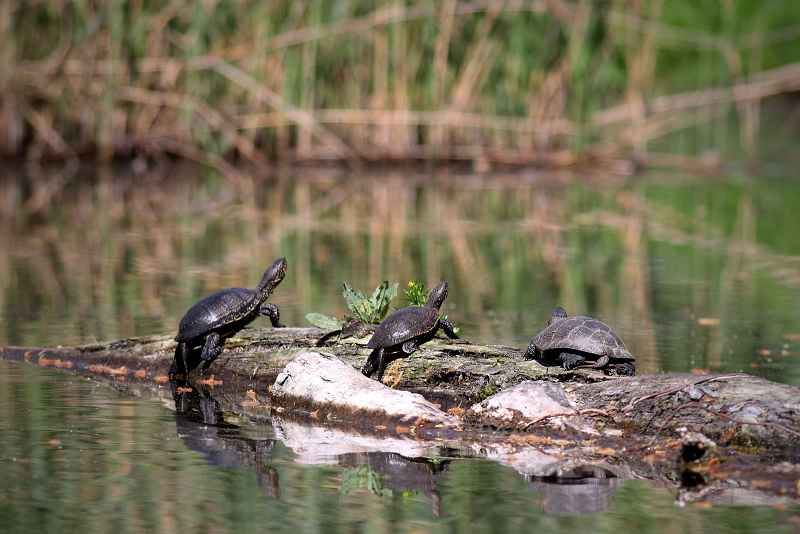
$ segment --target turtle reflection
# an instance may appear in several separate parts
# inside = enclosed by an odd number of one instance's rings
[[[342,475],[342,492],[346,493],[359,488],[366,488],[380,496],[390,494],[394,491],[415,491],[427,496],[429,503],[430,514],[435,517],[442,516],[442,495],[436,489],[436,477],[446,471],[449,465],[449,461],[436,462],[425,458],[407,458],[397,453],[379,452],[369,453],[350,453],[339,456],[339,465],[349,467]]]
[[[187,383],[182,387],[175,381],[171,381],[172,391],[176,409],[175,416],[177,431],[180,438],[189,449],[202,453],[206,462],[210,465],[228,468],[239,467],[252,467],[256,472],[258,484],[262,489],[267,497],[275,499],[281,497],[277,470],[265,464],[272,459],[268,456],[274,446],[275,440],[258,440],[242,436],[238,426],[226,422],[218,401],[214,399],[206,389]]]
[[[575,515],[592,514],[603,511],[609,507],[611,498],[617,487],[621,486],[624,480],[608,469],[600,466],[584,465],[554,475],[544,476],[525,475],[531,491],[541,492],[544,498],[543,505],[545,513],[556,515]]]

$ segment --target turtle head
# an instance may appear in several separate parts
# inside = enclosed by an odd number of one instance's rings
[[[551,314],[548,320],[548,326],[554,322],[563,319],[567,318],[568,316],[564,308],[559,306],[560,307],[555,308]]]
[[[261,280],[256,289],[260,293],[262,294],[262,299],[268,297],[275,289],[285,276],[287,264],[285,258],[279,258],[266,270]]]
[[[448,283],[445,281],[441,281],[430,293],[428,299],[425,306],[431,308],[439,309],[446,298],[448,294]]]

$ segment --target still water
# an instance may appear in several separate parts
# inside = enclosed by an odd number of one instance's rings
[[[10,171],[0,189],[0,345],[32,346],[68,345],[173,331],[184,312],[202,296],[229,286],[253,287],[275,257],[287,257],[289,272],[270,300],[280,307],[282,323],[305,327],[307,312],[343,315],[342,282],[368,293],[384,280],[401,283],[450,281],[446,312],[475,341],[524,347],[543,326],[552,308],[560,304],[572,313],[598,316],[613,326],[636,356],[639,374],[700,369],[716,372],[743,371],[800,387],[800,181],[795,177],[734,176],[725,178],[650,174],[635,177],[593,176],[531,172],[505,175],[380,171],[353,176],[346,171],[297,168],[233,183],[195,167],[158,168],[139,176],[124,167],[87,171],[29,169],[24,176]],[[780,503],[748,508],[703,504],[678,508],[674,488],[662,481],[604,480],[581,515],[564,515],[570,494],[559,490],[564,481],[533,480],[499,463],[455,458],[413,459],[382,452],[345,454],[336,458],[302,455],[281,440],[280,428],[227,413],[209,421],[179,410],[168,400],[132,398],[96,383],[38,367],[0,362],[0,531],[94,531],[493,532],[562,531],[791,531],[798,527],[797,505]]]

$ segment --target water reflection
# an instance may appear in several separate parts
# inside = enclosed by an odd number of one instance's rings
[[[442,495],[437,489],[437,479],[445,475],[452,460],[440,457],[447,453],[458,456],[466,453],[425,443],[421,449],[416,440],[405,438],[388,439],[335,430],[324,425],[305,424],[286,420],[274,420],[278,437],[299,454],[298,459],[304,463],[334,465],[342,468],[342,493],[365,489],[379,496],[400,492],[416,492],[427,497],[431,516],[438,517],[443,514]],[[255,440],[243,436],[238,426],[227,422],[221,405],[205,387],[174,381],[171,385],[176,410],[175,417],[178,434],[188,448],[201,453],[208,464],[223,467],[250,467],[255,470],[259,486],[269,498],[280,498],[278,471],[268,465],[275,440]],[[612,468],[599,465],[584,465],[561,469],[564,463],[555,456],[539,453],[535,462],[527,462],[523,469],[548,472],[548,475],[523,475],[531,490],[544,494],[544,511],[549,514],[590,514],[605,510],[614,491],[623,482]],[[438,451],[439,459],[417,456],[408,456],[386,450],[394,448],[409,453]],[[522,458],[526,453],[516,452]]]
[[[422,493],[428,500],[431,517],[440,517],[442,513],[442,494],[436,490],[436,477],[445,473],[451,461],[445,460],[435,461],[424,458],[407,458],[395,453],[377,452],[370,453],[349,453],[340,456],[338,465],[349,468],[343,473],[343,491],[348,491],[366,485],[371,491],[381,494],[384,487],[401,492],[412,491]],[[365,480],[362,474],[365,466],[369,466],[379,477],[376,488],[375,480]],[[350,480],[356,479],[355,483]]]
[[[266,496],[273,499],[279,498],[280,492],[278,472],[267,463],[271,461],[269,455],[275,444],[275,440],[255,440],[242,436],[237,425],[227,423],[219,403],[210,394],[208,390],[190,383],[180,383],[172,380],[171,385],[175,406],[175,418],[178,435],[189,449],[202,453],[208,465],[223,467],[252,467],[255,471],[259,485]]]
[[[574,515],[593,514],[607,509],[610,505],[610,500],[616,490],[623,482],[611,469],[600,466],[584,465],[548,476],[537,476],[529,475],[525,477],[532,491],[543,493],[543,508],[546,513],[559,515],[563,514]]]
[[[412,492],[425,496],[431,517],[446,515],[439,485],[447,482],[447,473],[452,463],[466,457],[486,458],[513,468],[523,478],[531,491],[542,494],[542,510],[549,515],[590,515],[607,510],[616,491],[629,479],[657,480],[678,490],[676,502],[681,506],[694,502],[714,502],[727,505],[795,503],[797,475],[789,465],[762,466],[758,469],[728,460],[725,468],[730,472],[729,479],[717,471],[712,478],[705,467],[694,470],[693,461],[680,461],[675,469],[631,457],[630,462],[585,461],[592,451],[578,446],[571,449],[511,445],[507,439],[497,440],[475,437],[473,441],[424,441],[407,435],[365,434],[349,425],[325,424],[308,420],[298,421],[274,414],[270,422],[260,421],[262,435],[267,424],[274,428],[275,439],[253,439],[238,425],[226,421],[224,404],[214,399],[211,391],[201,386],[173,382],[171,386],[176,409],[175,417],[178,434],[189,449],[202,453],[207,464],[222,467],[249,467],[255,471],[259,485],[266,496],[275,499],[280,497],[279,477],[270,455],[278,440],[295,453],[295,460],[303,464],[334,466],[341,469],[341,494],[364,490],[379,497]],[[678,457],[683,458],[694,451],[694,444],[687,442]],[[754,484],[743,491],[742,482],[754,479]],[[773,480],[769,488],[758,482],[765,479]]]
[[[752,466],[717,464],[714,469],[729,472],[728,478],[716,478],[713,484],[682,486],[678,469],[661,472],[650,462],[610,463],[596,456],[590,461],[538,447],[488,449],[488,442],[461,445],[348,433],[331,426],[270,418],[254,408],[246,410],[217,389],[189,386],[192,390],[166,386],[142,391],[113,379],[109,382],[136,398],[121,397],[105,386],[37,366],[3,362],[0,366],[0,505],[7,532],[52,531],[85,531],[88,523],[97,532],[126,530],[239,532],[256,530],[350,532],[368,530],[382,531],[469,532],[574,532],[576,528],[610,533],[639,528],[643,517],[676,531],[778,531],[797,520],[797,475],[792,465]],[[706,510],[710,504],[727,506],[724,510]]]
[[[707,369],[716,372],[747,371],[789,383],[800,384],[800,242],[800,216],[792,201],[800,196],[800,182],[744,179],[721,181],[654,174],[633,178],[531,172],[482,176],[385,171],[355,175],[339,170],[279,171],[230,183],[192,166],[156,168],[145,177],[131,175],[127,169],[98,168],[79,172],[55,168],[23,175],[19,168],[9,169],[0,189],[0,287],[2,322],[0,343],[31,346],[68,345],[176,330],[183,312],[205,295],[227,287],[249,287],[264,265],[281,255],[289,258],[290,270],[274,300],[288,326],[307,325],[305,314],[312,311],[341,316],[346,310],[340,293],[343,280],[367,293],[384,280],[404,283],[415,278],[429,285],[447,278],[452,289],[445,307],[457,315],[468,339],[524,347],[545,324],[550,311],[558,304],[578,314],[597,317],[613,327],[627,343],[642,373]]]

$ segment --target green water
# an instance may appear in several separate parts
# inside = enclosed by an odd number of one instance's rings
[[[366,293],[385,280],[403,285],[414,278],[430,286],[445,278],[451,284],[445,312],[462,327],[468,340],[525,347],[557,304],[574,314],[596,315],[613,326],[636,356],[638,373],[702,369],[714,372],[743,371],[800,387],[800,182],[797,177],[733,176],[725,179],[652,173],[635,177],[535,173],[484,175],[383,171],[354,176],[345,171],[297,168],[232,184],[193,167],[171,167],[137,175],[124,166],[105,170],[9,172],[0,187],[0,345],[67,345],[173,331],[186,310],[204,295],[231,286],[254,287],[275,257],[287,257],[288,274],[271,298],[288,326],[307,326],[307,312],[340,315],[347,311],[340,292],[343,281]],[[796,528],[797,507],[678,507],[670,484],[620,480],[599,513],[580,516],[552,515],[560,498],[496,462],[452,458],[413,466],[421,474],[411,482],[394,478],[388,465],[410,459],[359,454],[338,458],[307,458],[290,449],[268,423],[244,428],[232,413],[213,424],[184,417],[168,402],[126,397],[102,385],[49,370],[0,362],[0,519],[6,532],[96,531],[495,532],[560,530],[655,532],[670,531],[771,532]]]
[[[494,462],[471,460],[448,460],[425,480],[414,479],[418,485],[400,483],[370,467],[374,484],[361,484],[369,459],[366,453],[319,465],[299,462],[295,453],[264,431],[261,452],[248,458],[246,439],[233,425],[211,431],[209,426],[183,421],[169,408],[153,401],[127,398],[105,386],[38,367],[0,362],[0,401],[4,409],[0,424],[0,515],[3,532],[524,532],[583,530],[594,532],[778,532],[797,524],[796,508],[748,507],[676,507],[672,490],[656,483],[628,479],[619,485],[598,514],[573,516],[547,514],[548,505],[542,491],[533,491],[522,474]],[[432,514],[431,498],[424,492],[431,483],[440,495],[440,504]]]

